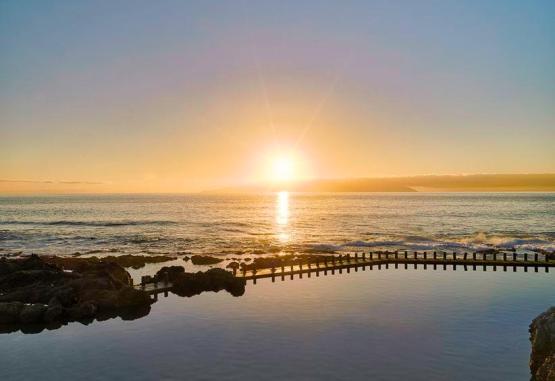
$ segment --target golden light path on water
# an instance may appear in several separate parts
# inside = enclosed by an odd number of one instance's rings
[[[289,192],[285,191],[277,192],[276,209],[276,215],[277,233],[278,239],[282,242],[287,242],[290,238],[289,231],[287,227],[289,218]]]

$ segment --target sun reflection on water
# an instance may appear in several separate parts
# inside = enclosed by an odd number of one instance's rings
[[[289,219],[289,192],[285,191],[277,192],[276,208],[276,212],[277,234],[278,238],[281,242],[285,242],[289,241],[290,236],[287,227]]]

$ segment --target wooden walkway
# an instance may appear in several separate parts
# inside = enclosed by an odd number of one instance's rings
[[[279,278],[283,280],[287,277],[293,279],[294,274],[302,277],[304,273],[310,278],[312,273],[318,276],[338,273],[342,274],[344,270],[349,274],[352,268],[356,273],[359,269],[363,271],[377,269],[402,268],[427,269],[434,270],[441,269],[445,270],[449,269],[454,270],[460,269],[464,271],[481,269],[486,272],[489,267],[496,272],[498,268],[504,271],[511,271],[516,272],[518,268],[522,268],[526,273],[531,267],[535,273],[542,269],[549,273],[549,268],[555,266],[555,261],[550,261],[546,256],[539,254],[493,253],[488,254],[472,253],[416,252],[412,253],[404,252],[392,252],[388,253],[366,253],[336,256],[326,260],[315,258],[310,262],[272,268],[241,270],[234,271],[235,276],[256,282],[257,279],[266,278]]]
[[[144,282],[133,286],[135,289],[144,291],[153,297],[153,301],[158,299],[158,294],[163,293],[166,298],[174,285],[170,282]]]
[[[519,267],[525,272],[532,268],[535,273],[542,269],[548,273],[550,267],[555,267],[555,260],[550,261],[548,257],[540,254],[490,253],[457,253],[435,252],[391,252],[387,253],[359,253],[344,255],[323,257],[313,256],[309,262],[272,268],[266,268],[243,270],[234,269],[233,273],[236,277],[252,281],[255,285],[257,279],[270,278],[274,281],[278,279],[293,279],[296,274],[300,279],[305,275],[310,278],[313,274],[317,277],[331,275],[354,272],[370,270],[394,269],[455,270],[461,269],[461,271],[476,270],[510,271],[516,272]],[[141,284],[133,285],[135,289],[145,291],[157,300],[158,294],[163,293],[167,297],[173,286],[170,281],[153,282],[151,277],[147,276],[142,279]]]

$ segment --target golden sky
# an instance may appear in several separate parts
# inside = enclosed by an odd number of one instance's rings
[[[493,20],[487,15],[494,10],[485,5],[431,7],[410,2],[400,6],[372,2],[336,4],[250,4],[241,7],[228,4],[123,2],[117,5],[58,2],[54,4],[8,2],[1,5],[0,44],[5,57],[0,64],[0,74],[4,80],[0,90],[0,181],[0,192],[189,192],[247,183],[273,181],[285,176],[292,179],[409,176],[431,174],[496,173],[555,173],[555,59],[551,2],[530,5],[507,3],[499,7]]]

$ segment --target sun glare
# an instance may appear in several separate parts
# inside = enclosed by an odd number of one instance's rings
[[[291,157],[283,156],[274,159],[272,176],[274,181],[289,181],[293,179],[294,175],[294,163]]]

